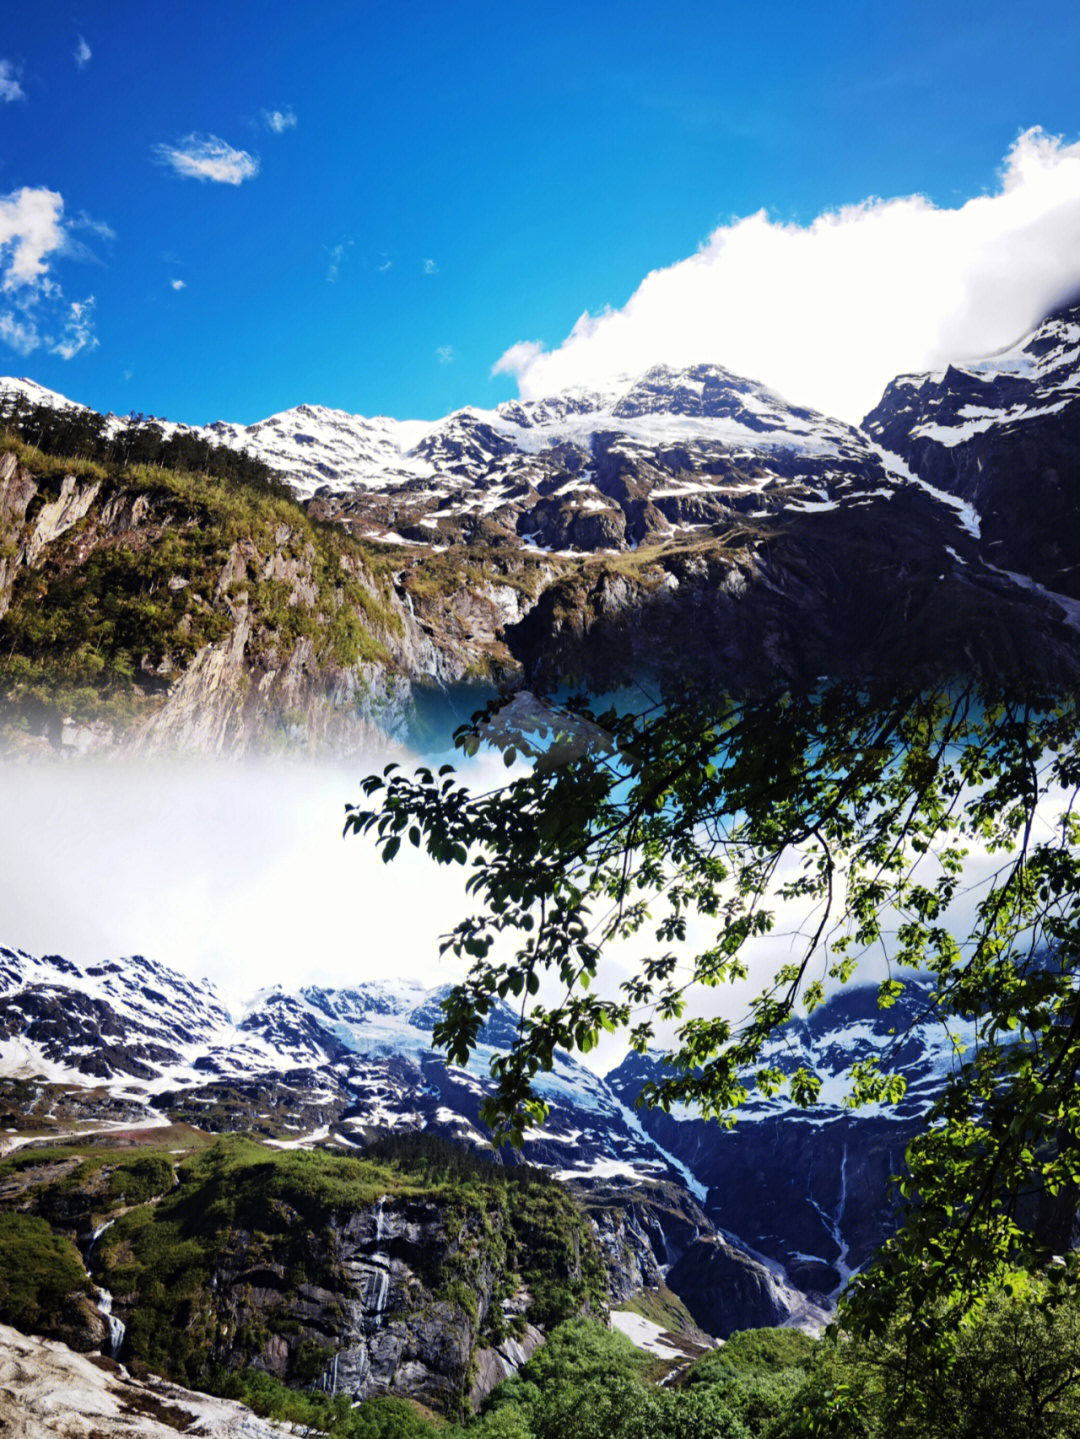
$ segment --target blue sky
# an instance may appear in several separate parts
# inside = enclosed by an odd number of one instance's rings
[[[944,211],[1001,188],[1001,169],[1020,135],[1034,127],[1072,147],[1080,136],[1080,6],[1047,0],[1033,24],[1014,3],[680,3],[414,4],[186,5],[163,10],[141,3],[40,0],[7,8],[0,43],[0,373],[24,374],[100,409],[139,410],[194,422],[223,418],[248,422],[305,400],[369,414],[433,417],[467,403],[491,405],[562,371],[532,368],[533,352],[492,376],[498,358],[522,340],[559,348],[581,315],[625,307],[648,274],[693,258],[720,228],[764,208],[773,226],[809,227],[824,210],[917,193]],[[1075,235],[1057,222],[1037,295],[1021,295],[1016,315],[1060,284]],[[740,348],[734,329],[707,358],[730,364],[729,348],[773,379],[773,355]],[[11,276],[20,241],[52,219],[38,262],[24,249],[22,278]],[[185,176],[206,161],[226,179]],[[957,344],[984,337],[968,324]],[[775,372],[786,374],[778,333]],[[943,324],[941,299],[926,325]],[[766,266],[750,286],[770,287]]]

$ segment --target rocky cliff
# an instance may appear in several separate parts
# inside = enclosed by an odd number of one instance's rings
[[[885,448],[900,456],[914,475],[970,504],[980,517],[984,556],[991,562],[1074,600],[1080,597],[1080,550],[1076,541],[1080,502],[1080,303],[1059,308],[1013,347],[986,359],[929,373],[897,377],[862,424],[865,431]]]
[[[438,741],[495,688],[617,685],[647,677],[675,689],[692,680],[729,689],[812,682],[822,675],[935,678],[966,670],[1059,679],[1078,670],[1071,546],[1078,354],[1072,310],[1045,325],[1010,357],[933,377],[901,377],[860,430],[785,402],[765,387],[715,366],[652,370],[596,393],[579,391],[487,412],[468,408],[431,425],[375,420],[304,406],[251,427],[217,426],[191,433],[260,457],[305,506],[206,477],[43,456],[11,441],[0,484],[0,663],[5,735],[75,751],[110,744],[239,754],[255,747],[348,749],[423,717],[427,699],[464,685],[460,702],[435,714]],[[0,391],[34,399],[29,382],[0,381]]]
[[[5,744],[27,751],[36,746],[78,752],[122,743],[132,750],[194,749],[211,754],[237,754],[259,748],[328,748],[349,751],[405,729],[413,687],[460,671],[461,663],[438,652],[386,579],[374,576],[360,547],[339,531],[321,531],[290,501],[248,495],[214,482],[152,471],[109,472],[98,466],[56,463],[30,452],[11,449],[0,456],[0,622],[5,648],[0,668]]]
[[[527,1170],[509,1174],[490,1162],[431,1147],[419,1162],[362,1159],[343,1154],[277,1151],[241,1139],[223,1139],[208,1147],[192,1131],[170,1130],[159,1143],[133,1148],[122,1134],[99,1144],[26,1152],[0,1166],[0,1244],[19,1245],[25,1289],[0,1292],[2,1317],[87,1350],[97,1347],[183,1382],[214,1387],[216,1374],[253,1367],[294,1385],[362,1399],[385,1393],[410,1396],[448,1413],[465,1410],[534,1350],[546,1329],[579,1312],[605,1315],[605,1271],[593,1228],[562,1187]],[[58,1279],[58,1261],[46,1245],[31,1241],[41,1231],[52,1245],[77,1245],[96,1289],[97,1306],[84,1294],[91,1286],[76,1273]],[[78,1325],[71,1318],[71,1285],[86,1312]],[[32,1283],[37,1298],[32,1309],[24,1291]]]

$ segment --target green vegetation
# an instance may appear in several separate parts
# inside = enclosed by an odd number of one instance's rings
[[[558,1185],[522,1166],[510,1169],[424,1135],[386,1139],[368,1159],[330,1152],[275,1151],[236,1135],[188,1153],[173,1174],[173,1158],[150,1149],[65,1144],[13,1156],[0,1165],[0,1321],[66,1338],[79,1304],[88,1315],[91,1287],[74,1244],[57,1229],[113,1209],[114,1221],[95,1246],[94,1264],[129,1325],[125,1361],[247,1403],[257,1412],[342,1439],[702,1439],[982,1439],[1071,1439],[1080,1429],[1080,1309],[1062,1264],[1038,1278],[1016,1272],[973,1305],[939,1304],[918,1316],[901,1315],[880,1335],[838,1329],[820,1343],[792,1330],[744,1331],[680,1372],[668,1388],[655,1384],[656,1360],[590,1316],[578,1313],[551,1328],[547,1342],[518,1373],[493,1392],[480,1415],[452,1424],[412,1401],[387,1397],[353,1407],[347,1397],[330,1398],[317,1387],[333,1349],[303,1335],[306,1299],[295,1309],[296,1285],[310,1294],[337,1281],[334,1224],[385,1196],[387,1203],[413,1202],[440,1217],[449,1245],[424,1277],[429,1298],[476,1287],[479,1268],[495,1266],[532,1288],[553,1271],[551,1257],[529,1247],[553,1245],[571,1263],[576,1210]],[[265,1355],[274,1340],[289,1343],[291,1356],[284,1378],[266,1372]],[[580,1272],[567,1274],[562,1306],[581,1302]],[[120,1213],[134,1192],[152,1199]],[[675,1311],[661,1298],[661,1322]],[[278,1285],[281,1305],[266,1297]]]
[[[196,436],[178,432],[166,438],[162,427],[151,418],[131,415],[128,426],[109,436],[105,417],[93,411],[74,408],[56,409],[46,404],[30,402],[25,396],[15,393],[0,397],[0,427],[45,455],[75,458],[83,465],[112,466],[143,465],[209,475],[257,493],[287,497],[288,489],[272,469],[250,453],[216,445]]]
[[[408,1312],[440,1304],[458,1312],[473,1343],[498,1342],[509,1331],[499,1302],[524,1286],[534,1297],[529,1318],[550,1325],[583,1311],[604,1312],[605,1273],[589,1222],[560,1185],[524,1165],[507,1169],[486,1157],[426,1135],[387,1138],[364,1157],[323,1150],[274,1150],[242,1136],[224,1136],[179,1158],[145,1148],[130,1151],[70,1143],[21,1152],[0,1164],[0,1207],[33,1208],[40,1231],[83,1236],[110,1218],[93,1251],[93,1274],[113,1293],[128,1329],[124,1356],[186,1384],[218,1385],[221,1372],[272,1365],[293,1388],[317,1383],[334,1351],[327,1339],[337,1333],[354,1283],[346,1273],[349,1222],[380,1205],[412,1204],[410,1224],[428,1228],[427,1238],[409,1250],[409,1264],[417,1279]],[[485,1326],[480,1334],[479,1295],[489,1298]],[[297,1298],[301,1286],[318,1301]]]
[[[832,1439],[1023,1439],[1072,1439],[1080,1430],[1080,1307],[1057,1267],[1041,1280],[1017,1273],[961,1316],[954,1306],[939,1305],[917,1317],[900,1316],[885,1333],[868,1340],[840,1332],[821,1345],[804,1385],[769,1439],[794,1439],[806,1435],[825,1435]]]
[[[832,684],[815,692],[742,699],[702,697],[649,710],[593,712],[579,700],[526,734],[499,730],[496,706],[458,733],[467,754],[495,735],[509,764],[520,754],[535,760],[531,773],[502,788],[474,795],[447,768],[408,775],[394,767],[362,784],[372,808],[351,807],[347,828],[373,836],[385,860],[408,838],[438,862],[466,865],[479,912],[460,922],[442,946],[473,966],[448,999],[434,1038],[456,1064],[466,1062],[494,1005],[511,996],[525,1005],[515,1046],[492,1064],[499,1085],[483,1116],[513,1142],[547,1113],[531,1082],[553,1065],[557,1047],[587,1052],[603,1031],[626,1028],[631,1045],[644,1052],[661,1025],[679,1021],[664,1079],[645,1088],[645,1103],[689,1103],[724,1123],[753,1086],[768,1096],[786,1089],[797,1106],[813,1105],[821,1080],[804,1067],[790,1074],[766,1061],[766,1047],[801,1008],[812,1010],[867,957],[887,953],[893,972],[878,990],[882,1009],[896,1004],[906,969],[930,974],[936,1018],[975,1026],[978,1045],[958,1058],[926,1126],[907,1150],[904,1228],[847,1293],[841,1322],[863,1338],[881,1335],[899,1314],[921,1315],[937,1302],[956,1306],[956,1320],[1012,1268],[1040,1268],[1067,1245],[1060,1228],[1080,1174],[1080,821],[1074,799],[1080,779],[1080,709],[1074,696],[988,693],[973,682],[942,688]],[[746,978],[755,947],[770,934],[780,908],[799,915],[778,969],[734,1025],[703,991]],[[889,1050],[851,1066],[849,1105],[899,1100],[905,1081],[888,1066],[905,1039],[902,1027]],[[607,944],[639,945],[637,971],[613,994],[595,985]],[[565,998],[552,1008],[535,1003],[543,979]],[[1072,1255],[1064,1267],[1070,1283],[1080,1287],[1080,1261]],[[930,1343],[926,1326],[913,1324],[914,1341]],[[991,858],[973,873],[968,851]]]
[[[243,612],[249,625],[248,662],[271,661],[306,639],[318,664],[349,668],[363,661],[388,663],[384,638],[400,630],[400,622],[365,565],[360,546],[338,527],[315,524],[280,483],[229,473],[225,462],[200,473],[116,458],[104,462],[45,454],[0,429],[0,453],[13,450],[38,487],[25,517],[31,530],[43,505],[58,500],[64,478],[74,477],[78,494],[93,495],[83,516],[47,545],[33,564],[17,566],[8,610],[0,621],[0,701],[13,721],[37,733],[65,717],[123,725],[160,703],[169,686],[201,649],[232,634]],[[19,530],[0,534],[0,552],[20,550]]]
[[[39,1217],[17,1213],[0,1213],[0,1321],[28,1332],[34,1332],[67,1322],[67,1313],[74,1297],[92,1293],[92,1287],[84,1271],[79,1253],[69,1240],[54,1235],[49,1225]]]

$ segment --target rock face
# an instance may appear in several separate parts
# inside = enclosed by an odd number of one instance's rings
[[[98,1295],[98,1345],[116,1359],[137,1361],[184,1383],[203,1384],[216,1371],[255,1367],[293,1385],[360,1400],[388,1393],[416,1399],[443,1412],[459,1413],[535,1350],[548,1327],[583,1311],[605,1316],[603,1263],[589,1222],[562,1187],[528,1173],[508,1178],[501,1166],[428,1147],[423,1163],[365,1162],[347,1154],[285,1155],[243,1139],[226,1138],[179,1161],[148,1148],[125,1151],[122,1140],[60,1159],[47,1151],[5,1174],[0,1184],[0,1213],[10,1254],[10,1225],[43,1233],[68,1251],[78,1241]],[[61,1307],[23,1315],[19,1320],[67,1342],[73,1326]],[[36,1277],[45,1289],[53,1281],[35,1252]],[[380,1182],[388,1192],[370,1196]]]
[[[214,755],[293,746],[353,751],[405,729],[413,683],[422,684],[432,665],[430,641],[384,582],[380,588],[357,551],[323,543],[301,511],[241,518],[177,491],[122,479],[33,472],[10,452],[0,456],[0,624],[4,627],[7,663],[0,675],[6,741],[81,754],[122,741],[139,750],[192,749]]]
[[[458,715],[477,709],[494,687],[614,686],[643,678],[735,689],[815,681],[819,676],[935,678],[969,669],[1058,680],[1077,672],[1079,610],[1070,604],[1073,484],[1080,325],[1069,310],[1008,356],[963,371],[897,380],[862,431],[784,401],[763,386],[715,366],[652,370],[598,392],[572,391],[545,400],[460,411],[433,424],[375,420],[305,406],[247,428],[219,424],[200,432],[215,442],[250,448],[284,477],[316,523],[306,551],[296,535],[241,534],[218,558],[210,586],[184,568],[163,577],[173,609],[186,606],[199,641],[144,646],[125,658],[147,713],[108,720],[52,714],[52,743],[78,753],[112,742],[237,754],[256,743],[348,749],[358,725],[398,733],[420,696],[464,684]],[[90,569],[117,547],[133,554],[148,591],[167,540],[192,529],[175,504],[111,482],[65,476],[49,492],[8,458],[0,491],[0,638],[21,666],[41,662],[38,626],[19,623],[32,584],[46,609],[68,607]],[[333,532],[355,543],[343,582],[329,592],[324,551]],[[366,654],[352,659],[357,626],[369,637]],[[27,382],[0,381],[0,390],[34,390]]]
[[[889,1177],[902,1171],[906,1142],[923,1127],[925,1114],[957,1059],[948,1030],[937,1019],[926,987],[909,980],[904,996],[893,1009],[878,1008],[876,985],[863,985],[838,994],[806,1019],[793,1019],[768,1051],[768,1062],[789,1073],[802,1066],[822,1080],[819,1103],[802,1111],[780,1096],[767,1099],[751,1093],[731,1130],[693,1116],[683,1108],[639,1111],[644,1127],[709,1187],[703,1210],[721,1232],[738,1234],[746,1246],[780,1264],[792,1283],[828,1306],[851,1274],[864,1266],[897,1225],[900,1214],[889,1196]],[[844,1106],[845,1073],[852,1063],[873,1054],[883,1056],[882,1068],[905,1078],[906,1097],[895,1106],[869,1106],[854,1112]],[[651,1056],[632,1055],[607,1077],[613,1089],[632,1104],[647,1080],[662,1078],[662,1066]],[[693,1274],[695,1265],[687,1260],[668,1285]]]
[[[29,1336],[0,1324],[0,1430],[23,1439],[174,1439],[178,1431],[221,1439],[286,1439],[294,1429],[261,1419],[240,1404],[190,1391],[154,1378],[136,1379],[116,1365],[74,1352],[62,1343]]]
[[[478,1109],[490,1086],[489,1061],[513,1038],[514,1018],[506,1008],[493,1013],[468,1070],[447,1063],[431,1051],[431,1034],[445,990],[378,984],[337,991],[312,987],[292,996],[277,989],[258,997],[236,1024],[212,989],[140,957],[83,969],[57,956],[39,958],[0,948],[0,1083],[7,1077],[7,1099],[33,1124],[38,1109],[69,1119],[177,1118],[211,1130],[251,1129],[287,1146],[326,1142],[357,1150],[382,1135],[425,1131],[484,1151],[489,1143]],[[543,1127],[526,1131],[523,1158],[567,1183],[592,1220],[604,1260],[608,1301],[618,1303],[646,1288],[655,1288],[698,1238],[717,1238],[715,1225],[703,1209],[707,1188],[682,1160],[667,1153],[613,1089],[566,1054],[558,1054],[554,1070],[537,1084],[551,1108]],[[415,1254],[415,1220],[387,1206],[381,1219],[375,1209],[342,1234],[342,1246],[359,1236],[357,1281],[370,1297],[409,1290],[393,1256]],[[410,1327],[370,1329],[371,1314],[364,1310],[351,1331],[343,1374],[382,1373],[408,1366],[417,1338]],[[743,1255],[759,1271],[763,1324],[782,1311],[790,1322],[804,1322],[803,1296],[781,1290],[767,1264]],[[83,1243],[89,1239],[89,1217],[67,1216]],[[388,1264],[375,1263],[374,1252],[390,1255]]]
[[[1076,539],[1080,514],[1080,302],[1054,312],[1012,348],[984,360],[931,373],[897,377],[862,424],[865,431],[885,448],[901,457],[914,475],[970,504],[980,517],[984,557],[1003,569],[1024,574],[1050,590],[1075,599],[1080,597],[1080,552]]]
[[[384,1393],[408,1394],[443,1410],[456,1408],[462,1400],[477,1334],[491,1304],[497,1271],[483,1263],[476,1269],[475,1316],[432,1292],[429,1277],[442,1271],[451,1248],[467,1250],[471,1237],[467,1232],[449,1237],[444,1209],[426,1199],[402,1203],[382,1199],[365,1209],[331,1215],[324,1233],[308,1240],[313,1247],[327,1246],[326,1254],[311,1256],[323,1282],[290,1284],[283,1264],[252,1258],[259,1246],[255,1236],[240,1231],[234,1238],[233,1252],[216,1265],[210,1277],[215,1324],[226,1335],[262,1330],[270,1335],[255,1360],[285,1379],[304,1348],[327,1356],[319,1383],[327,1392],[361,1399]],[[219,1351],[222,1358],[231,1357],[235,1348],[225,1337]]]

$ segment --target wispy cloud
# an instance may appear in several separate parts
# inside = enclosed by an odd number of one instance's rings
[[[98,343],[93,331],[94,297],[69,303],[52,273],[53,263],[62,256],[79,258],[88,253],[80,241],[73,238],[64,219],[62,195],[49,189],[25,187],[0,198],[0,341],[23,356],[43,347],[67,360]]]
[[[0,102],[12,102],[26,98],[25,93],[19,81],[18,73],[13,63],[6,59],[0,58]]]
[[[283,110],[262,110],[261,114],[264,124],[268,130],[279,135],[297,126],[297,117],[291,106]]]
[[[440,364],[451,364],[455,358],[455,348],[451,345],[444,345],[437,348],[435,352]]]
[[[101,239],[112,240],[116,238],[115,232],[109,225],[90,216],[85,210],[80,210],[68,223],[68,229],[88,231]]]
[[[665,364],[717,363],[773,386],[788,398],[852,421],[861,420],[893,376],[984,355],[1010,344],[1077,286],[1080,249],[1080,146],[1032,129],[1017,137],[994,189],[949,209],[921,195],[867,201],[822,214],[807,226],[775,222],[763,211],[719,227],[696,254],[647,276],[622,308],[583,314],[563,343],[549,353],[533,341],[515,344],[496,362],[495,371],[514,374],[526,399]]]
[[[93,315],[96,303],[94,296],[89,296],[85,301],[70,303],[62,332],[59,338],[50,344],[51,351],[67,361],[85,349],[97,349],[99,342],[93,330]]]
[[[434,259],[425,259],[423,262],[423,274],[431,276],[438,274],[440,269]]]
[[[182,279],[178,278],[170,279],[170,286],[175,291],[180,291],[186,287],[186,282]]]
[[[78,41],[78,45],[73,53],[73,57],[76,65],[80,71],[84,69],[89,62],[92,56],[91,49],[83,36],[79,34]]]
[[[336,282],[340,275],[341,268],[355,242],[350,238],[329,248],[327,252],[329,256],[329,262],[326,275],[327,282],[332,283]]]
[[[259,159],[246,151],[236,149],[216,136],[204,136],[193,133],[174,145],[160,144],[154,148],[157,161],[173,168],[176,173],[184,177],[238,186],[245,180],[255,176],[259,169]]]
[[[392,260],[384,253],[380,255],[380,261],[377,267],[378,273],[384,273],[392,267]]]

